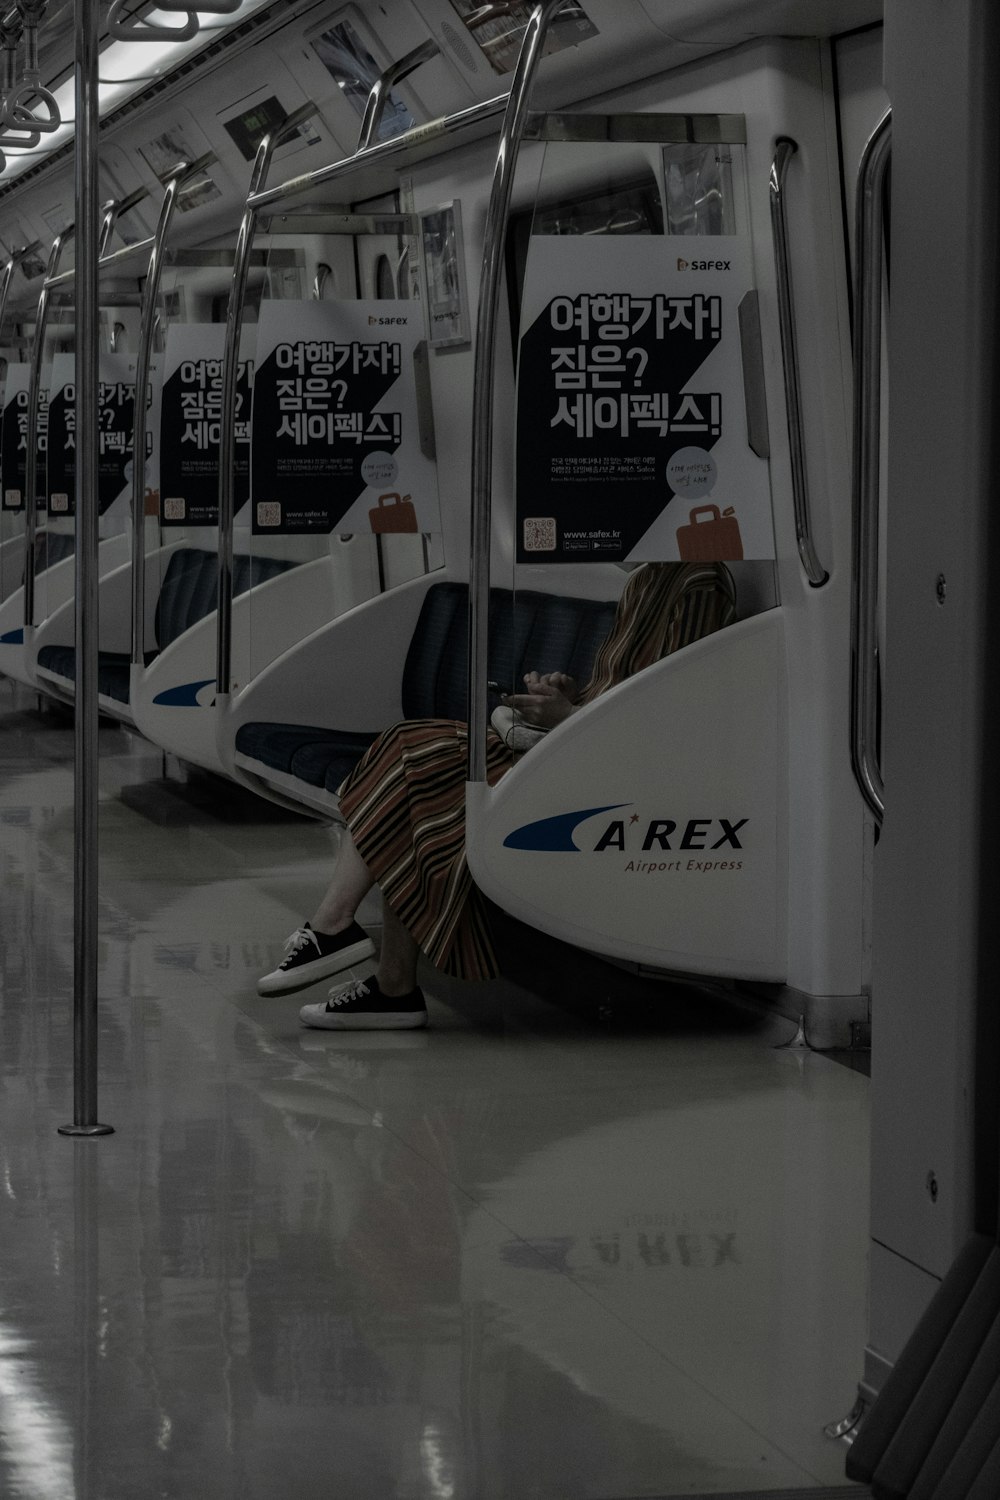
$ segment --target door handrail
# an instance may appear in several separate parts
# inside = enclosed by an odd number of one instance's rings
[[[851,756],[855,778],[865,800],[880,825],[884,814],[884,785],[878,758],[878,586],[879,562],[882,321],[884,250],[884,186],[891,159],[891,111],[887,111],[867,142],[860,162],[856,196],[853,341],[854,409],[852,469],[853,556],[851,630]]]
[[[550,24],[558,12],[573,0],[539,0],[531,15],[522,40],[502,126],[485,227],[474,355],[471,494],[472,500],[469,611],[469,703],[468,781],[486,781],[488,683],[487,667],[493,451],[492,426],[496,332],[505,239],[518,152],[524,134],[530,94]]]
[[[37,455],[39,404],[44,347],[52,280],[56,274],[64,250],[75,235],[75,225],[70,225],[52,240],[47,270],[40,293],[33,340],[29,374],[25,462],[25,570],[24,574],[23,621],[26,630],[34,626],[35,584],[35,543],[37,527]]]
[[[770,208],[776,267],[779,322],[797,545],[803,568],[811,585],[818,588],[827,582],[829,573],[818,560],[812,534],[802,415],[797,332],[794,311],[786,206],[785,180],[789,164],[798,149],[797,142],[782,136],[777,140],[770,175]]]
[[[156,228],[151,239],[141,243],[149,246],[149,258],[142,293],[133,404],[132,447],[132,570],[131,587],[132,609],[131,662],[139,668],[144,664],[145,638],[145,583],[146,401],[157,312],[156,306],[165,256],[166,239],[178,199],[186,184],[215,162],[217,156],[210,151],[190,162],[182,161],[175,165],[165,183]],[[108,261],[140,247],[127,247],[108,257]]]
[[[218,482],[218,559],[216,697],[228,696],[231,690],[232,618],[232,594],[235,502],[236,406],[240,339],[250,262],[259,212],[251,200],[263,189],[275,150],[283,141],[316,113],[315,103],[307,101],[261,139],[258,145],[235,249],[223,355]]]

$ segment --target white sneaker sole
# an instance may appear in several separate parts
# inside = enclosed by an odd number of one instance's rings
[[[308,1028],[338,1031],[355,1030],[411,1030],[427,1026],[427,1011],[388,1012],[351,1015],[340,1015],[321,1011],[318,1015],[308,1017],[300,1012],[300,1023]]]
[[[321,957],[287,972],[275,971],[262,977],[257,983],[257,993],[263,997],[292,993],[308,987],[322,979],[339,973],[373,957],[375,953],[374,944],[370,938],[351,945],[333,954]]]

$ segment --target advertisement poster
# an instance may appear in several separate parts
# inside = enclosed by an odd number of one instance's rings
[[[221,324],[176,324],[168,330],[160,408],[160,464],[161,524],[165,526],[217,525],[218,513],[220,423],[225,326]],[[237,513],[249,500],[250,415],[253,384],[255,329],[244,330],[237,381],[236,416],[235,507]]]
[[[131,466],[136,359],[134,355],[101,353],[99,368],[99,392],[98,511],[103,518],[117,504],[126,510],[131,500]],[[74,514],[75,505],[76,461],[75,356],[61,353],[53,358],[48,429],[47,491],[49,512],[54,516]],[[147,456],[151,450],[152,436],[147,432]]]
[[[24,510],[25,468],[28,392],[30,368],[26,362],[12,362],[8,364],[5,386],[2,428],[0,432],[0,475],[3,487],[3,508],[12,511]]]
[[[768,464],[748,446],[738,309],[753,283],[750,243],[744,236],[637,236],[536,238],[532,241],[524,292],[517,389],[516,469],[518,562],[526,563],[757,559],[774,557]]]
[[[261,305],[253,399],[251,454],[252,528],[258,534],[426,532],[440,530],[436,465],[421,451],[414,355],[424,336],[422,307],[409,300],[361,300],[349,302],[266,302]]]

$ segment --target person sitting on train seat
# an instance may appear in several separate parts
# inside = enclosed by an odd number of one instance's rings
[[[331,1030],[416,1028],[428,1022],[424,997],[416,981],[420,951],[440,971],[468,981],[496,977],[498,970],[483,900],[471,878],[465,855],[465,785],[467,777],[467,724],[458,721],[425,719],[399,722],[376,738],[340,789],[340,810],[345,823],[331,883],[312,917],[287,940],[285,960],[257,983],[262,996],[293,992],[374,956],[374,944],[355,919],[361,901],[377,883],[383,898],[382,944],[376,976],[335,986],[326,1001],[304,1006],[299,1013],[304,1026]],[[720,563],[648,563],[633,571],[619,600],[612,628],[599,650],[590,681],[581,692],[565,674],[528,672],[524,691],[504,699],[524,722],[548,730],[613,686],[674,651],[727,625],[736,616],[734,587],[728,570]],[[494,786],[514,763],[510,748],[491,729],[487,742],[487,781]]]

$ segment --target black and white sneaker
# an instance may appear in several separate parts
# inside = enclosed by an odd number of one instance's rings
[[[357,923],[353,922],[344,931],[332,936],[316,931],[307,923],[292,934],[285,943],[286,956],[276,969],[262,977],[257,984],[258,995],[266,996],[294,992],[373,957],[375,950],[373,942]]]
[[[403,997],[383,996],[375,977],[366,980],[356,981],[332,988],[326,1002],[307,1005],[300,1009],[300,1021],[306,1027],[334,1030],[367,1030],[416,1029],[427,1025],[427,1011],[421,990],[416,988]]]

